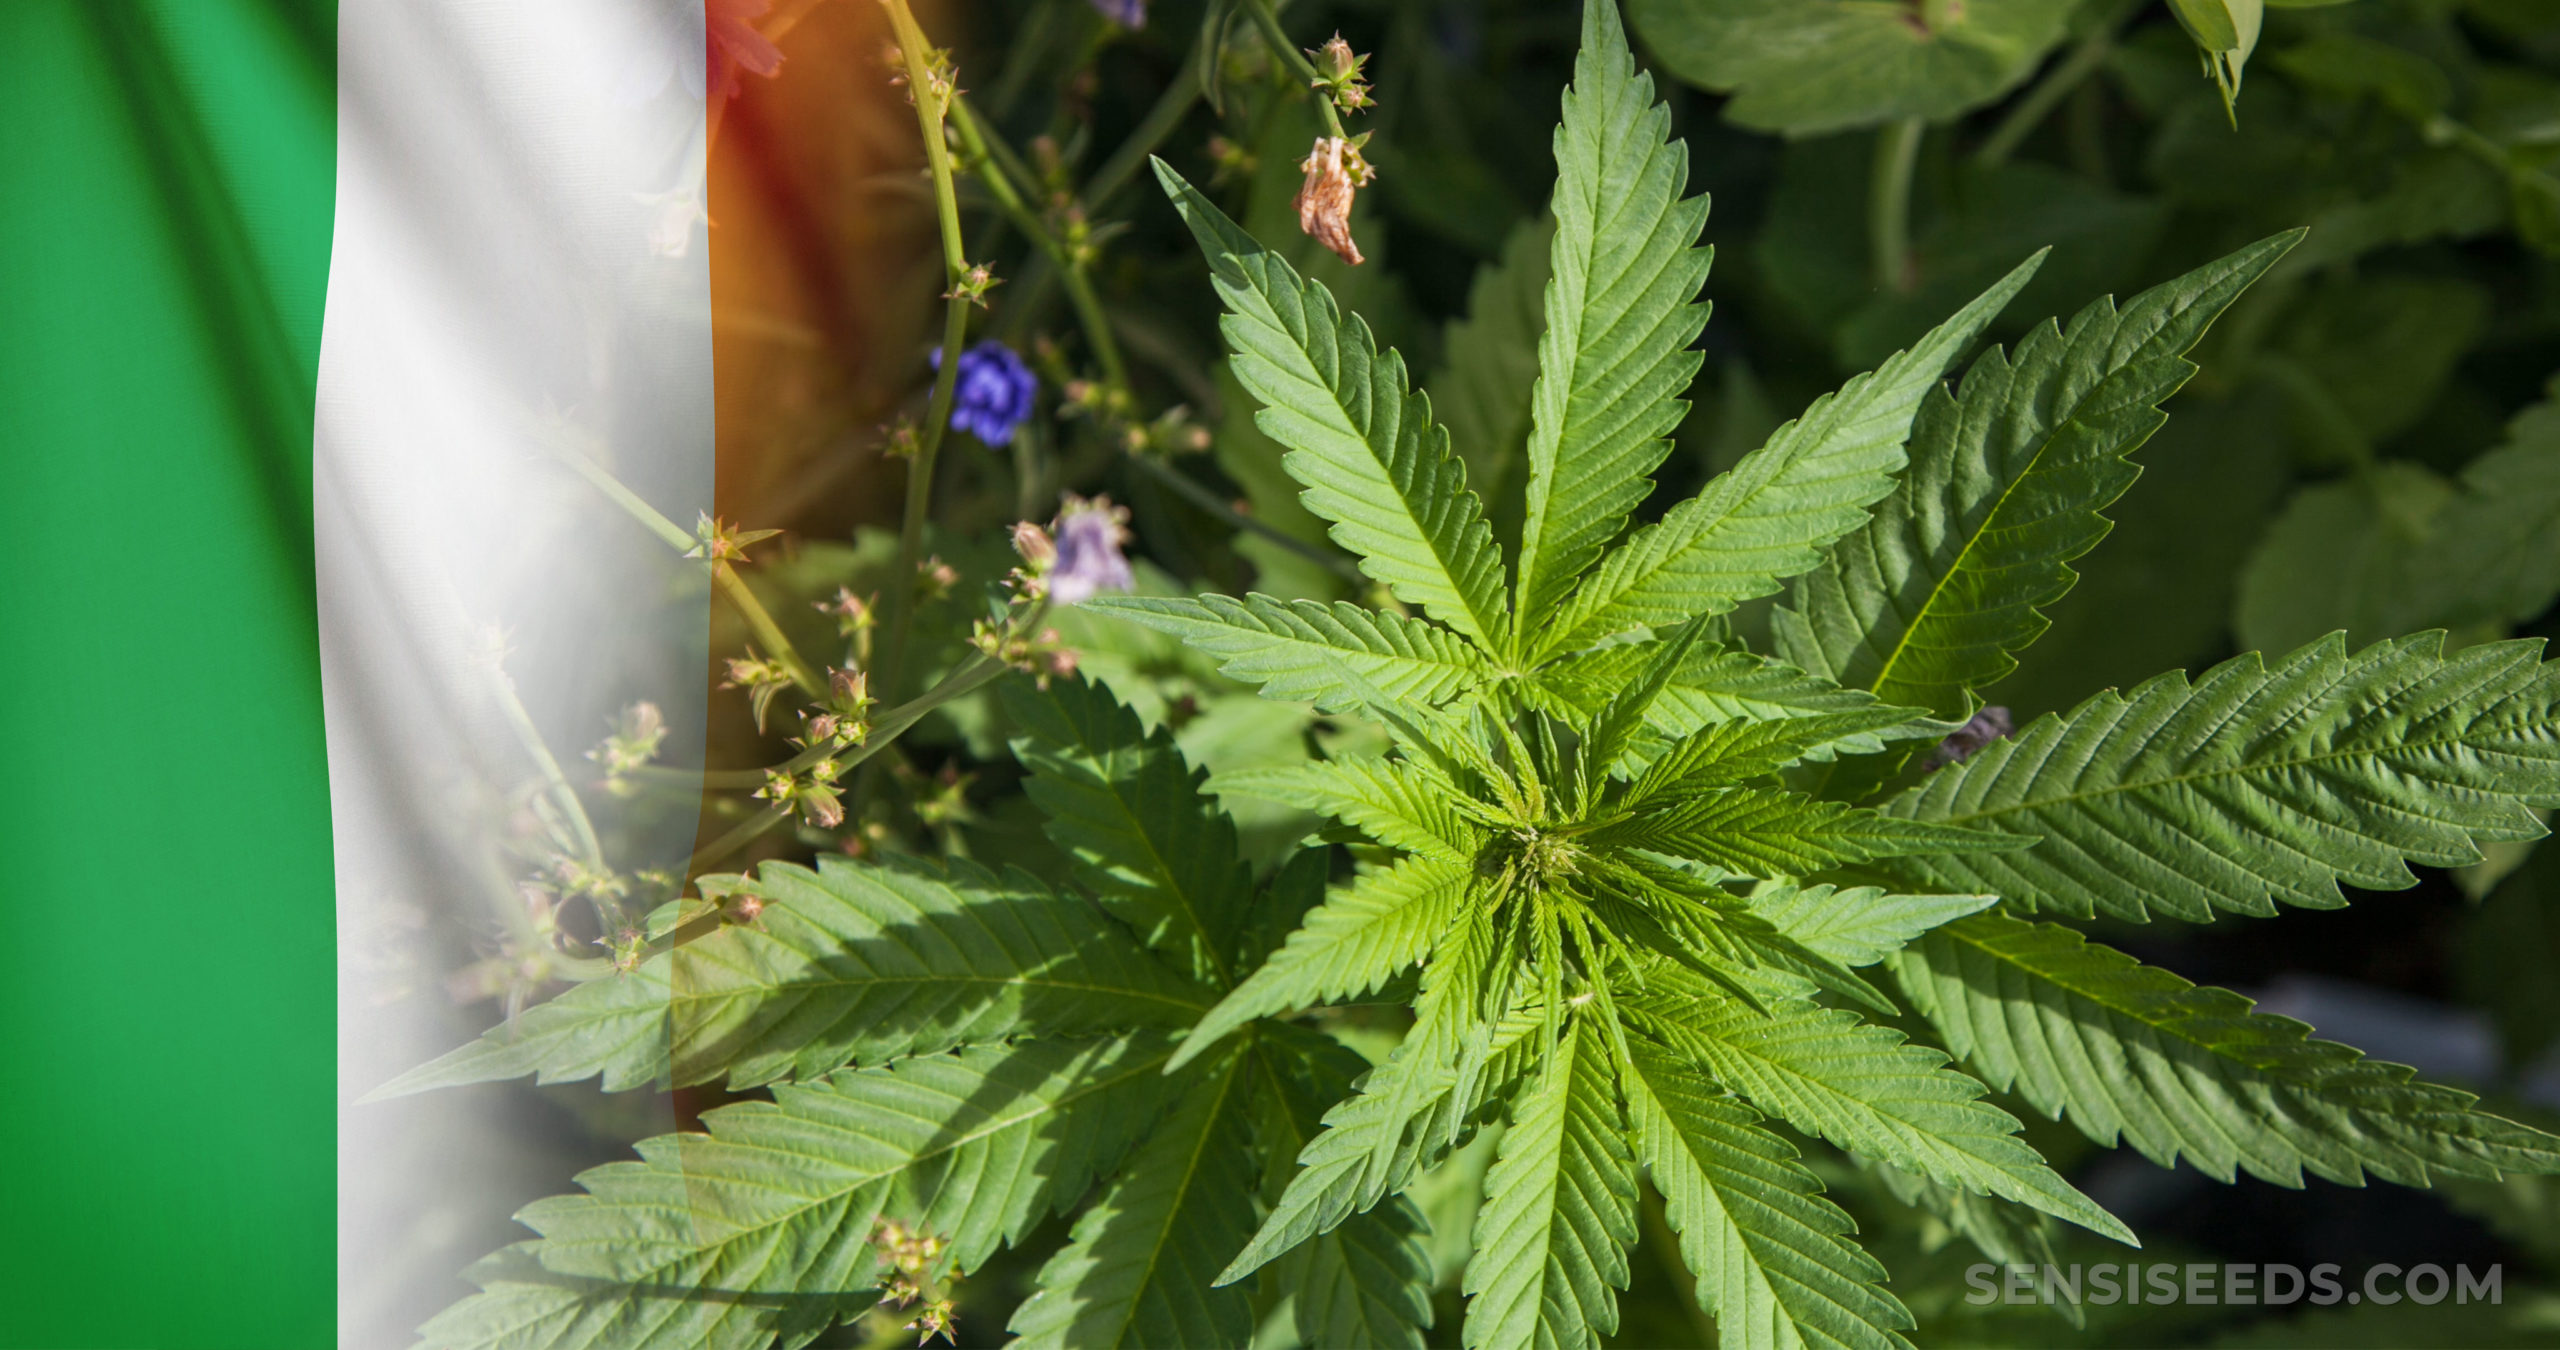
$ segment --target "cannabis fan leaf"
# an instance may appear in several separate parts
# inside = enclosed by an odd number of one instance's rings
[[[2269,662],[2254,653],[2230,659],[2191,682],[2181,671],[2161,675],[2126,694],[2100,693],[2066,715],[2047,718],[1897,797],[1882,809],[1903,818],[1989,826],[2042,836],[2035,845],[1991,859],[1948,858],[1884,864],[1881,870],[1918,884],[1995,892],[2019,908],[2144,919],[2153,908],[2200,922],[2223,912],[2273,914],[2275,900],[2320,909],[2344,905],[2339,883],[2386,891],[2414,884],[2406,859],[2448,867],[2477,861],[2479,842],[2535,838],[2544,832],[2530,808],[2560,805],[2560,674],[2532,641],[2490,643],[2445,656],[2440,632],[2387,641],[2350,654],[2336,634]]]
[[[2249,1001],[2229,991],[2198,987],[2056,926],[1987,915],[1948,924],[1902,951],[1896,968],[1902,984],[1954,1052],[1994,1087],[2013,1091],[2106,1145],[2124,1139],[2163,1167],[2184,1159],[2227,1182],[2236,1165],[2265,1180],[2298,1187],[2305,1169],[2342,1184],[2361,1185],[2364,1171],[2407,1185],[2427,1185],[2430,1168],[2457,1175],[2552,1171],[2560,1141],[2475,1109],[2472,1094],[2412,1080],[2408,1069],[2365,1059],[2350,1047],[2313,1039],[2301,1022],[2249,1012]]]
[[[2099,299],[2062,329],[2047,321],[2008,356],[1995,348],[1976,361],[1954,394],[1936,388],[1923,402],[1912,432],[1911,466],[1863,528],[1841,540],[1824,565],[1799,578],[1775,625],[1779,652],[1787,661],[1884,698],[1960,718],[1972,712],[1971,693],[2015,669],[2014,656],[2049,625],[2036,608],[2066,594],[2076,577],[2066,564],[2098,544],[2110,527],[2100,512],[2130,487],[2139,471],[2127,457],[2167,419],[2157,410],[2197,369],[2183,358],[2218,315],[2299,238],[2298,232],[2259,243],[2137,297],[2122,309]]]
[[[435,1347],[791,1347],[870,1307],[903,1277],[876,1252],[885,1223],[934,1236],[941,1268],[967,1271],[1101,1186],[1013,1321],[1025,1343],[1082,1346],[1238,1345],[1251,1337],[1258,1300],[1289,1299],[1311,1343],[1357,1324],[1364,1344],[1416,1345],[1430,1317],[1416,1217],[1394,1206],[1360,1216],[1312,1256],[1280,1265],[1256,1288],[1213,1288],[1210,1278],[1253,1231],[1242,1197],[1311,1130],[1318,1099],[1346,1081],[1339,1045],[1278,1026],[1176,1070],[1179,1033],[1228,994],[1258,904],[1228,821],[1196,793],[1197,775],[1170,742],[1097,687],[1073,680],[1006,693],[1022,758],[1086,892],[1056,891],[1024,875],[902,859],[801,868],[769,863],[755,878],[710,879],[707,893],[755,900],[755,914],[536,1010],[512,1039],[503,1029],[394,1085],[399,1091],[531,1072],[553,1081],[603,1072],[614,1089],[666,1078],[771,1084],[772,1101],[723,1106],[703,1116],[705,1130],[644,1141],[641,1162],[608,1164],[579,1178],[586,1193],[538,1203],[518,1216],[539,1234],[473,1269],[481,1289],[425,1329]]]
[[[1557,133],[1552,228],[1520,235],[1453,358],[1460,446],[1363,321],[1160,161],[1156,175],[1209,262],[1234,378],[1310,509],[1382,590],[1375,607],[1251,596],[1097,597],[1086,608],[1172,634],[1269,699],[1311,704],[1363,734],[1298,736],[1285,759],[1201,770],[1106,689],[1077,677],[1005,685],[1001,711],[1055,874],[887,857],[700,880],[707,907],[634,971],[587,984],[382,1089],[385,1094],[517,1076],[760,1090],[520,1215],[537,1234],[474,1268],[481,1290],[426,1328],[437,1347],[790,1346],[1062,1222],[1010,1329],[1029,1346],[1419,1345],[1433,1313],[1427,1220],[1409,1193],[1493,1130],[1460,1286],[1470,1348],[1591,1347],[1613,1331],[1646,1214],[1666,1220],[1724,1347],[1907,1347],[1915,1319],[1817,1175],[1848,1176],[1935,1214],[2002,1261],[2042,1250],[2049,1217],[2128,1244],[2135,1235],[2045,1161],[1993,1090],[2159,1163],[2288,1183],[2560,1173],[2560,1142],[2415,1075],[2027,915],[2192,920],[2328,906],[2544,833],[2538,812],[2560,807],[2560,672],[2530,640],[2447,649],[2441,632],[2348,648],[2340,637],[2104,692],[2009,737],[1949,739],[2064,603],[2210,325],[2295,242],[2283,234],[1975,357],[1955,386],[1945,380],[2036,269],[2038,254],[1908,348],[1812,404],[1698,492],[1637,524],[1699,362],[1706,208],[1608,0],[1593,2]],[[1259,876],[1221,803],[1251,799],[1324,822]],[[1773,655],[1746,649],[1733,610],[1779,592]],[[1524,404],[1496,377],[1536,328],[1536,371]],[[1499,513],[1470,485],[1469,463],[1503,476]]]

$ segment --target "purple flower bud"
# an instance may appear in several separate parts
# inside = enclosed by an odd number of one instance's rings
[[[1145,0],[1090,0],[1094,8],[1115,24],[1128,29],[1144,28],[1145,22]]]
[[[1001,342],[987,339],[961,354],[949,426],[970,433],[992,448],[1008,445],[1018,427],[1030,416],[1038,381],[1019,356]],[[938,348],[932,352],[932,362],[938,371],[942,354]]]
[[[1942,741],[1931,758],[1930,767],[1934,769],[1962,762],[1994,741],[2008,736],[2015,730],[2010,711],[2006,706],[1990,705],[1982,708],[1961,727]]]
[[[1129,591],[1135,582],[1123,552],[1125,511],[1111,506],[1106,497],[1089,503],[1070,497],[1056,522],[1056,559],[1047,576],[1050,595],[1055,604],[1077,604],[1103,591]]]

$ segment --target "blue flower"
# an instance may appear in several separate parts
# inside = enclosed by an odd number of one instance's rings
[[[961,354],[949,426],[972,434],[990,447],[1008,446],[1017,428],[1030,416],[1039,381],[1018,356],[1001,342],[987,339]],[[942,354],[938,348],[932,352],[932,362],[938,371]]]
[[[1145,0],[1090,0],[1094,8],[1114,23],[1124,28],[1135,29],[1143,28],[1145,21]]]

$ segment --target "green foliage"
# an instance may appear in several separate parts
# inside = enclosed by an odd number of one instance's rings
[[[1638,1005],[1636,1012],[1646,1026],[1720,1082],[1800,1130],[1963,1191],[1999,1195],[2130,1243],[2132,1232],[2059,1178],[2017,1134],[2018,1121],[1981,1098],[1983,1085],[1943,1067],[1945,1057],[1882,1027],[1863,1025],[1850,1013],[1790,1000],[1764,1014],[1692,981],[1667,976],[1664,996]]]
[[[697,1082],[735,1056],[737,1082],[773,1083],[773,1098],[707,1112],[704,1130],[644,1141],[639,1163],[614,1163],[581,1176],[586,1194],[541,1202],[519,1216],[539,1233],[474,1270],[483,1290],[428,1326],[434,1346],[798,1346],[881,1297],[880,1224],[891,1221],[945,1242],[940,1268],[967,1272],[1103,1183],[1013,1319],[1024,1341],[1063,1345],[1236,1344],[1251,1337],[1257,1290],[1214,1288],[1209,1277],[1252,1232],[1252,1213],[1236,1203],[1305,1133],[1273,1137],[1269,1119],[1312,1113],[1304,1083],[1340,1084],[1339,1046],[1281,1031],[1175,1068],[1178,1029],[1232,990],[1231,955],[1255,904],[1228,823],[1198,795],[1196,771],[1116,700],[1083,681],[1056,681],[1045,694],[1009,691],[1024,762],[1088,893],[1055,893],[1025,877],[897,860],[806,869],[775,864],[711,887],[755,914],[651,959],[660,976],[597,981],[535,1012],[576,1004],[539,1037],[492,1037],[411,1077],[460,1082],[537,1069],[556,1079],[605,1068],[625,1087],[666,1071],[670,990],[718,974],[716,1013],[679,1016],[676,1061]],[[1356,1318],[1382,1343],[1415,1343],[1430,1308],[1417,1291],[1419,1232],[1392,1211],[1346,1232],[1325,1251],[1267,1274],[1268,1297],[1289,1299],[1315,1332]],[[1145,923],[1160,939],[1151,953],[1126,924]]]
[[[1424,397],[1386,336],[1417,329],[1396,288],[1284,234],[1310,109],[1277,100],[1257,124],[1244,228],[1161,160],[1156,176],[1208,263],[1227,349],[1218,457],[1269,537],[1205,554],[1216,586],[1252,565],[1269,593],[1102,596],[1059,618],[1102,680],[1011,681],[961,735],[1022,769],[1007,828],[1048,876],[882,854],[698,880],[704,904],[629,973],[584,984],[382,1091],[522,1077],[762,1088],[524,1212],[537,1235],[476,1268],[482,1290],[429,1325],[434,1346],[797,1346],[907,1288],[884,1233],[929,1232],[948,1244],[932,1279],[1016,1260],[1031,1286],[1009,1326],[1028,1345],[1422,1345],[1439,1283],[1469,1347],[1597,1346],[1648,1279],[1643,1234],[1727,1347],[1906,1347],[1937,1332],[1946,1290],[1888,1283],[1878,1256],[1917,1229],[2011,1263],[2134,1233],[2071,1183],[1995,1092],[2153,1162],[2227,1180],[2435,1183],[2532,1231],[2560,1139],[2032,914],[2138,921],[2327,908],[2537,839],[2560,798],[2560,677],[2534,640],[2453,644],[2534,620],[2560,593],[2560,423],[2546,401],[2482,455],[2394,450],[2460,399],[2495,297],[2478,282],[2346,267],[2378,249],[2474,235],[2532,199],[2534,94],[2497,99],[2341,19],[2261,61],[2248,131],[2227,124],[2262,18],[2256,5],[2178,4],[2219,90],[2196,81],[2186,37],[2104,5],[2073,18],[2075,80],[2100,69],[2161,125],[2156,191],[2006,160],[2033,127],[1923,181],[1924,229],[1865,201],[1878,268],[1838,264],[1840,144],[1786,151],[1754,299],[1805,329],[1724,367],[1804,411],[1656,512],[1703,356],[1706,197],[1607,0],[1585,7],[1545,219],[1438,224],[1493,246]],[[1959,113],[2002,95],[2063,39],[2072,6],[1634,1],[1660,69],[1733,95],[1725,119],[1794,134]],[[2548,948],[2546,848],[2474,919],[2465,968],[2523,1046],[2556,1024],[2525,983]],[[2105,662],[2219,655],[2236,561],[2271,514],[2238,599],[2239,635],[2308,643],[2107,689],[2006,737],[1966,722],[2012,673],[2048,708]],[[2369,182],[2301,184],[2274,169],[2373,122],[2432,142],[2371,159]],[[2219,259],[2181,232],[2172,279],[2117,305],[2090,276],[2133,275],[2167,220],[2216,211]],[[2189,381],[2169,473],[2231,502],[2118,506]],[[2060,610],[2088,566],[2087,606],[2162,608],[2151,588],[2222,587],[2156,625]],[[2071,321],[2016,327],[1945,382],[2031,284]],[[1195,747],[1243,708],[1275,710],[1209,775]],[[1823,351],[1881,358],[1830,393],[1794,384]],[[2276,510],[2293,454],[2345,476]],[[1379,585],[1356,601],[1325,568],[1327,539]],[[1432,181],[1418,131],[1380,170]],[[1823,1182],[1905,1234],[1863,1236]],[[2378,1343],[2398,1313],[2314,1325]],[[2094,553],[2121,516],[2139,548]],[[1007,1255],[1048,1223],[1063,1245]]]
[[[1106,693],[1082,681],[1057,684],[1044,698],[1010,685],[1006,690],[1006,711],[1025,734],[1013,746],[1018,761],[1031,773],[1025,791],[1047,818],[1046,831],[1077,863],[1079,879],[1088,892],[1150,947],[1171,952],[1177,965],[1201,979],[1224,978],[1252,887],[1231,822],[1201,799],[1201,776],[1189,767],[1164,730],[1146,734],[1133,714]]]
[[[1708,274],[1713,251],[1693,248],[1707,216],[1706,198],[1680,198],[1687,181],[1687,147],[1668,138],[1669,112],[1654,101],[1652,78],[1636,72],[1613,5],[1585,5],[1581,48],[1555,139],[1558,178],[1551,203],[1555,226],[1527,454],[1526,506],[1518,566],[1517,613],[1539,616],[1560,600],[1653,489],[1651,474],[1671,449],[1667,437],[1687,410],[1680,397],[1703,360],[1688,349],[1709,317],[1707,307],[1693,303]]]
[[[1300,499],[1315,514],[1333,522],[1333,538],[1362,557],[1364,570],[1436,619],[1485,645],[1507,640],[1509,616],[1501,597],[1502,558],[1443,430],[1432,425],[1428,400],[1410,391],[1401,355],[1378,351],[1365,323],[1343,313],[1329,291],[1262,247],[1159,160],[1157,174],[1214,264],[1218,289],[1229,308],[1223,330],[1234,353],[1231,367],[1242,387],[1265,405],[1256,420],[1266,434],[1290,448],[1282,466],[1308,486]]]
[[[1252,1162],[1246,1109],[1248,1057],[1232,1055],[1201,1070],[1177,1109],[1148,1138],[1119,1177],[1076,1224],[1073,1240],[1040,1271],[1038,1290],[1017,1310],[1010,1328],[1025,1347],[1071,1348],[1238,1344],[1252,1334],[1250,1291],[1209,1287],[1216,1254],[1242,1241],[1249,1231],[1249,1213],[1234,1202],[1251,1188]]]
[[[2038,608],[2061,598],[2078,578],[2067,564],[2098,544],[2109,528],[2101,513],[2139,474],[2128,458],[2167,418],[2157,410],[2197,369],[2183,358],[2221,313],[2288,249],[2298,235],[2264,241],[2138,296],[2121,310],[2101,299],[2059,330],[2049,322],[2034,331],[2009,359],[1996,348],[1977,360],[1954,395],[1940,391],[1924,404],[1912,432],[1911,466],[1862,530],[1844,538],[1823,566],[1799,578],[1775,625],[1779,654],[1801,667],[1885,699],[1960,718],[1973,712],[1977,691],[2016,669],[2015,655],[2048,626]]]
[[[1281,601],[1257,593],[1240,601],[1213,595],[1190,599],[1106,596],[1088,603],[1099,612],[1127,618],[1179,638],[1221,661],[1223,675],[1260,686],[1270,699],[1306,699],[1328,709],[1347,709],[1377,698],[1436,703],[1482,684],[1483,673],[1454,634],[1427,623],[1337,602],[1330,606],[1307,600]]]
[[[1981,915],[1946,925],[1905,949],[1896,963],[1901,984],[1959,1059],[1994,1089],[2012,1091],[2055,1118],[2068,1117],[2096,1142],[2114,1147],[2120,1138],[2166,1168],[2183,1160],[2226,1182],[2236,1165],[2261,1179],[2299,1188],[2304,1169],[2341,1184],[2361,1185],[2365,1170],[2404,1185],[2427,1186],[2432,1169],[2458,1176],[2560,1169],[2560,1139],[2475,1109],[2473,1094],[2411,1080],[2410,1069],[2369,1060],[2347,1046],[2313,1039],[2300,1021],[2251,1013],[2249,1000],[2225,990],[2202,988],[2055,926]]]
[[[1647,42],[1683,79],[1737,95],[1725,115],[1742,125],[1798,136],[1907,117],[1938,118],[1990,100],[2024,77],[2061,34],[2070,7],[2033,0],[1973,0],[1969,3],[1905,8],[1831,0],[1632,0],[1632,18]]]
[[[1603,1034],[1578,1017],[1513,1103],[1513,1119],[1485,1181],[1486,1202],[1477,1219],[1476,1253],[1467,1269],[1466,1290],[1471,1296],[1464,1340],[1469,1347],[1587,1347],[1618,1328],[1615,1289],[1624,1289],[1629,1277],[1626,1252],[1635,1240],[1637,1175]]]
[[[1661,738],[1687,737],[1715,726],[1751,727],[1809,719],[1840,732],[1826,741],[1798,742],[1801,759],[1824,763],[1841,754],[1875,754],[1892,741],[1928,737],[1943,733],[1920,719],[1919,711],[1882,705],[1868,692],[1847,689],[1776,660],[1737,649],[1695,649],[1646,711],[1648,725]],[[1568,719],[1590,718],[1647,657],[1644,647],[1621,643],[1570,656],[1541,671],[1532,690]],[[1652,746],[1640,740],[1634,756],[1644,760]]]
[[[2560,1037],[2560,983],[2544,977],[2560,965],[2560,851],[2536,846],[2523,865],[2508,873],[2465,919],[2456,956],[2456,976],[2469,1000],[2489,1013],[2498,1031],[2504,1054],[2511,1063],[2529,1064]]]
[[[1886,895],[1878,888],[1841,889],[1833,886],[1767,883],[1750,895],[1752,909],[1787,937],[1813,951],[1849,966],[1866,966],[1883,960],[1921,934],[1998,902],[1995,895]]]
[[[1366,994],[1419,962],[1450,928],[1467,885],[1467,868],[1454,862],[1409,858],[1329,894],[1288,937],[1284,945],[1193,1027],[1177,1060],[1184,1060],[1245,1022]]]
[[[2171,0],[2170,9],[2195,42],[2208,73],[2217,85],[2226,113],[2236,119],[2236,106],[2247,61],[2256,48],[2262,29],[2265,0]]]
[[[1411,1202],[1399,1197],[1352,1218],[1335,1229],[1292,1250],[1276,1267],[1280,1283],[1290,1291],[1290,1311],[1301,1340],[1309,1346],[1357,1345],[1420,1350],[1423,1328],[1431,1325],[1429,1223]],[[1294,1157],[1314,1136],[1324,1106],[1347,1096],[1362,1065],[1356,1054],[1299,1030],[1293,1034],[1305,1053],[1278,1065],[1277,1092],[1268,1098],[1262,1126],[1266,1159]],[[1275,1203],[1286,1180],[1276,1167],[1266,1172],[1263,1200]]]
[[[2538,838],[2544,828],[2529,808],[2560,804],[2551,766],[2560,749],[2560,670],[2538,660],[2538,642],[2489,643],[2446,657],[2439,633],[2380,642],[2351,655],[2336,635],[2269,662],[2252,653],[2220,664],[2192,683],[2176,671],[2122,694],[2100,693],[2066,716],[2048,717],[1885,804],[1887,815],[2041,835],[2038,843],[2011,853],[1889,862],[1879,869],[1908,884],[1993,891],[2018,908],[2143,920],[2154,910],[2201,922],[2221,912],[2272,915],[2275,901],[2327,909],[2346,904],[2339,883],[2386,891],[2415,884],[2406,859],[2447,867],[2479,861],[2481,842]]]
[[[1445,364],[1428,382],[1433,404],[1467,468],[1469,480],[1489,505],[1497,539],[1516,548],[1520,537],[1533,397],[1541,362],[1540,343],[1554,229],[1551,221],[1524,221],[1512,230],[1496,263],[1480,269],[1470,288],[1466,318],[1450,323],[1443,341]]]
[[[2238,602],[2235,625],[2252,646],[2285,647],[2338,628],[2360,641],[2428,627],[2471,629],[2528,621],[2560,597],[2560,404],[2547,399],[2515,417],[2503,443],[2469,463],[2457,484],[2406,461],[2384,461],[2343,481],[2303,490],[2269,530],[2247,568]]]
[[[1679,504],[1611,552],[1547,628],[1540,655],[1553,656],[1638,627],[1672,624],[1699,613],[1716,613],[1779,589],[1783,580],[1818,564],[1823,549],[1864,522],[1867,508],[1894,489],[1894,474],[1907,462],[1903,444],[1923,396],[2032,274],[2039,260],[2032,258],[1908,350],[1821,399],[1692,499]]]
[[[642,1161],[607,1164],[578,1178],[586,1193],[538,1202],[518,1216],[543,1237],[512,1249],[473,1275],[486,1291],[453,1307],[424,1330],[432,1346],[795,1346],[871,1303],[879,1268],[870,1244],[873,1227],[910,1169],[971,1174],[979,1184],[1009,1180],[1016,1190],[961,1195],[960,1240],[981,1251],[1006,1226],[1018,1233],[1128,1144],[1166,1101],[1165,1037],[1140,1037],[1021,1046],[992,1045],[839,1073],[810,1084],[777,1088],[773,1103],[742,1103],[705,1115],[706,1133],[665,1136],[641,1145]]]
[[[839,1066],[944,1050],[1010,1032],[1074,1036],[1127,1026],[1184,1026],[1216,1001],[1211,990],[1149,958],[1123,927],[1096,923],[1091,901],[1052,891],[1019,870],[997,875],[973,865],[892,858],[870,867],[823,859],[816,870],[771,863],[758,878],[704,878],[706,894],[755,898],[757,917],[658,954],[625,977],[582,984],[479,1039],[375,1090],[376,1097],[533,1074],[545,1084],[600,1076],[609,1092],[669,1081],[682,1085],[726,1079],[734,1088],[821,1075]]]
[[[1669,1219],[1682,1236],[1682,1253],[1698,1277],[1698,1301],[1718,1318],[1721,1344],[1729,1350],[1768,1345],[1907,1347],[1911,1315],[1881,1284],[1885,1269],[1848,1238],[1855,1226],[1839,1208],[1822,1198],[1819,1179],[1795,1161],[1796,1149],[1761,1126],[1756,1113],[1720,1094],[1712,1081],[1681,1060],[1638,1046],[1622,1078],[1638,1153],[1665,1199]]]

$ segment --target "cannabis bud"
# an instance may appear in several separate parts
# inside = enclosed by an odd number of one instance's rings
[[[810,768],[806,777],[797,777],[784,770],[766,770],[766,784],[752,795],[784,810],[795,810],[810,824],[822,829],[832,829],[844,822],[844,811],[834,783],[842,770],[831,760],[821,760]]]
[[[871,728],[868,712],[877,702],[869,695],[867,673],[858,669],[837,668],[829,672],[830,694],[822,706],[803,713],[803,736],[795,742],[805,748],[815,748],[822,745],[855,746],[867,743]]]
[[[1037,523],[1023,521],[1012,525],[1011,538],[1014,550],[1034,572],[1044,570],[1056,559],[1056,548],[1048,533]]]
[[[1034,678],[1037,687],[1046,691],[1051,680],[1073,675],[1078,667],[1079,655],[1065,644],[1062,635],[1054,628],[1044,628],[1035,636],[1027,637],[1010,633],[1000,625],[981,619],[974,625],[971,643],[980,652]]]
[[[1343,114],[1358,112],[1373,105],[1368,86],[1360,77],[1367,58],[1354,52],[1338,32],[1320,48],[1308,53],[1317,73],[1310,86],[1323,92]]]
[[[840,636],[855,637],[867,632],[876,626],[875,599],[855,595],[848,587],[840,586],[835,599],[815,603],[813,607],[836,618]]]
[[[1357,188],[1368,185],[1374,175],[1354,141],[1339,137],[1319,137],[1301,167],[1305,175],[1296,203],[1301,229],[1350,264],[1359,266],[1364,259],[1350,233],[1350,216]]]
[[[759,733],[763,730],[769,708],[780,691],[791,684],[792,678],[788,667],[778,660],[757,655],[751,650],[745,658],[729,658],[726,663],[727,675],[722,688],[743,688],[749,692],[753,714]]]
[[[604,790],[616,796],[627,796],[637,789],[630,776],[653,761],[660,752],[667,730],[662,711],[653,703],[643,701],[631,705],[622,712],[613,733],[585,754],[588,759],[604,769]]]
[[[929,555],[927,559],[918,565],[917,585],[922,598],[936,600],[947,598],[960,579],[958,571],[935,555]]]
[[[837,712],[849,717],[859,717],[876,703],[868,693],[868,673],[858,669],[837,668],[829,672],[830,687]]]
[[[987,307],[989,291],[1003,282],[986,264],[972,264],[964,271],[950,290],[941,297],[947,300],[965,300],[981,309]],[[968,372],[964,358],[963,376]],[[938,364],[938,348],[935,358]]]
[[[700,514],[695,530],[696,544],[682,556],[716,563],[735,563],[746,560],[746,549],[754,544],[781,534],[780,529],[743,530],[706,512]]]
[[[596,944],[608,948],[612,967],[617,974],[628,974],[638,966],[646,956],[646,936],[640,929],[626,926],[609,938],[600,937],[595,940]]]

